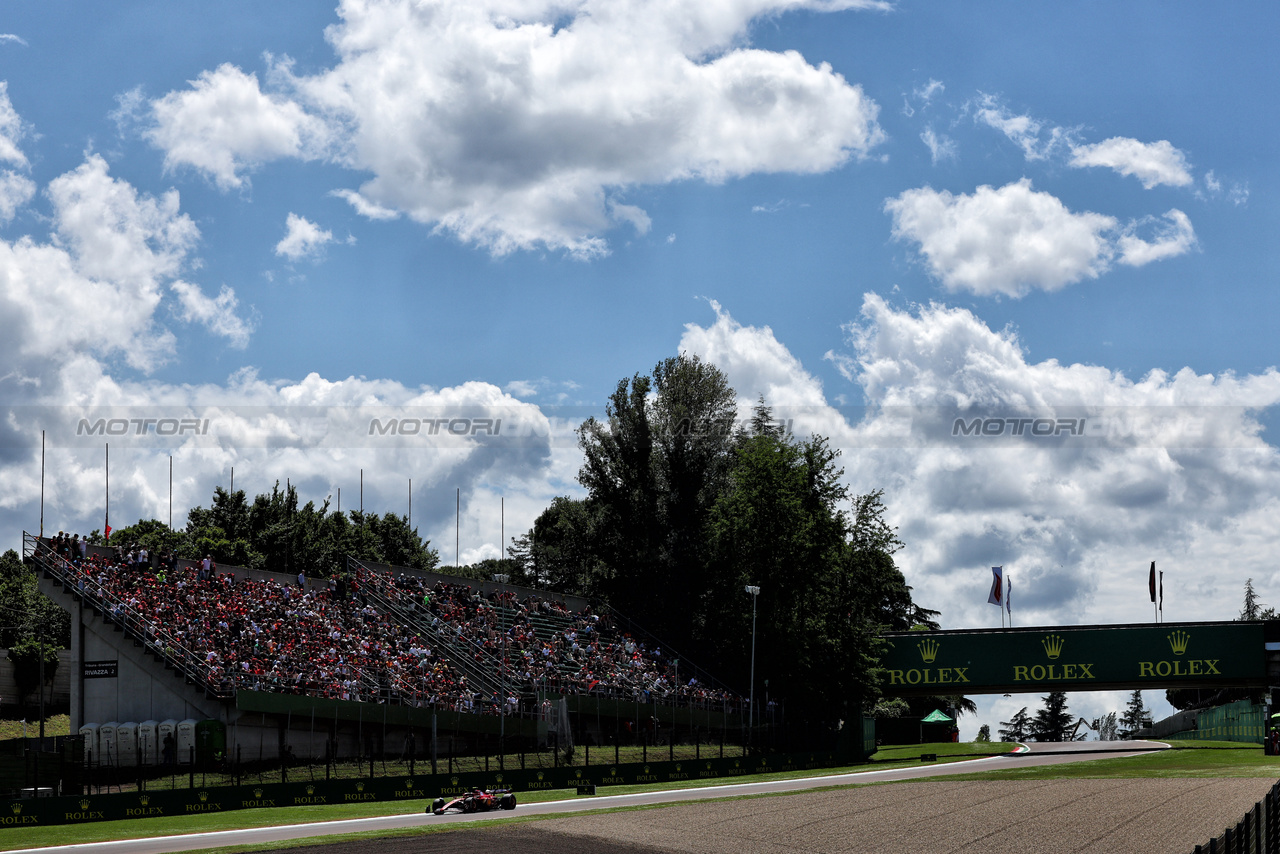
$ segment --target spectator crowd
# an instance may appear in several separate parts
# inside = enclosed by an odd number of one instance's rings
[[[82,538],[60,534],[45,544],[62,570],[82,594],[140,637],[154,650],[174,660],[218,693],[255,690],[370,702],[386,702],[486,714],[537,712],[537,694],[584,694],[731,710],[741,709],[743,698],[678,674],[678,661],[614,626],[611,617],[534,594],[522,598],[507,588],[484,591],[467,585],[357,567],[354,574],[328,579],[240,578],[219,570],[209,558],[183,569],[171,555],[153,556],[138,548],[121,548],[108,558],[86,548]]]

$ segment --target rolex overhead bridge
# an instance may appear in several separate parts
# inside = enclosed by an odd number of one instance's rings
[[[1226,622],[1050,627],[886,633],[888,648],[881,660],[884,694],[894,696],[1181,688],[1266,687],[1280,684],[1280,621],[1238,621]]]

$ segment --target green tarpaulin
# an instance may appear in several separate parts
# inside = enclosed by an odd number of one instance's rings
[[[921,723],[947,723],[952,722],[953,719],[949,717],[939,710],[935,710],[926,717],[921,720]]]

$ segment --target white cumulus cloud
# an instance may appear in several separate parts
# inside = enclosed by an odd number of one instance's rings
[[[1095,144],[1074,146],[1071,150],[1071,165],[1077,167],[1100,166],[1110,168],[1122,175],[1137,177],[1146,190],[1162,184],[1173,186],[1186,186],[1194,182],[1189,163],[1184,153],[1165,140],[1149,143],[1144,143],[1132,138],[1114,137]]]
[[[252,325],[237,314],[238,302],[233,289],[223,284],[216,299],[208,297],[196,285],[177,279],[169,287],[180,299],[182,320],[201,323],[212,332],[226,338],[232,346],[242,349],[247,346],[252,332]]]
[[[1154,261],[1161,260],[1184,254],[1196,246],[1197,242],[1191,222],[1185,213],[1177,209],[1171,209],[1159,220],[1149,218],[1133,224],[1118,238],[1119,262],[1131,266],[1141,266]],[[1138,232],[1145,227],[1154,231],[1151,240],[1143,239]]]
[[[322,247],[334,240],[332,232],[321,228],[316,224],[290,211],[286,221],[286,234],[275,247],[275,253],[294,261],[317,254]]]
[[[32,180],[11,170],[0,171],[0,224],[6,223],[12,220],[18,210],[23,206],[35,195],[36,185]]]
[[[1053,291],[1086,278],[1095,278],[1110,269],[1115,260],[1134,267],[1184,254],[1197,243],[1189,218],[1174,208],[1158,223],[1147,218],[1122,226],[1116,218],[1095,212],[1073,212],[1054,195],[1032,189],[1029,178],[997,188],[983,185],[971,194],[955,194],[926,187],[909,190],[885,201],[885,210],[892,216],[894,238],[916,244],[931,275],[951,291],[966,291],[985,296],[1000,295],[1021,297],[1034,288]],[[1140,236],[1143,230],[1154,233],[1150,241]]]
[[[288,99],[263,93],[256,77],[226,63],[215,70],[203,72],[186,90],[172,92],[151,103],[153,124],[146,133],[151,142],[165,152],[165,168],[191,167],[209,176],[222,188],[239,188],[245,184],[245,172],[265,162],[286,157],[318,156],[325,134],[325,124]]]
[[[981,295],[1021,296],[1033,287],[1053,291],[1086,277],[1096,277],[1108,267],[1111,249],[1106,234],[1117,226],[1115,218],[1092,212],[1074,213],[1052,194],[1034,191],[1028,178],[999,188],[981,186],[971,195],[958,195],[925,187],[906,191],[885,203],[885,209],[893,218],[893,237],[917,243],[930,272],[950,290],[965,290]]]
[[[226,187],[240,187],[245,171],[272,158],[326,156],[370,177],[356,189],[344,188],[343,196],[362,214],[385,218],[400,213],[499,254],[548,246],[586,259],[609,251],[603,234],[623,222],[645,231],[648,214],[615,198],[629,187],[693,179],[716,182],[756,173],[828,171],[867,154],[884,139],[875,102],[825,63],[812,64],[797,52],[753,49],[747,41],[754,21],[791,10],[829,12],[854,8],[885,8],[885,4],[850,0],[713,0],[696,4],[634,0],[583,0],[569,5],[549,0],[444,0],[429,4],[345,0],[337,8],[341,21],[326,32],[339,60],[332,68],[312,76],[294,76],[286,60],[274,67],[275,91],[265,94],[255,77],[227,64],[155,102],[152,141],[165,151],[168,164],[194,166]]]
[[[27,131],[25,124],[13,106],[8,96],[7,81],[0,81],[0,162],[8,163],[25,168],[29,162],[19,146],[19,142]]]

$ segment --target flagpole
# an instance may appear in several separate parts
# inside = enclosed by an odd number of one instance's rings
[[[1159,571],[1159,587],[1158,594],[1159,598],[1158,603],[1158,611],[1162,622],[1163,614],[1163,571]]]
[[[109,541],[110,532],[109,519],[109,443],[104,443],[104,488],[105,496],[104,519],[104,541]]]
[[[41,479],[40,517],[40,523],[39,536],[43,539],[44,507],[45,481],[45,430],[42,431]]]
[[[1159,607],[1157,603],[1156,588],[1156,572],[1155,561],[1153,560],[1150,565],[1149,576],[1149,591],[1150,599],[1153,605],[1153,616],[1156,622],[1159,623]]]

